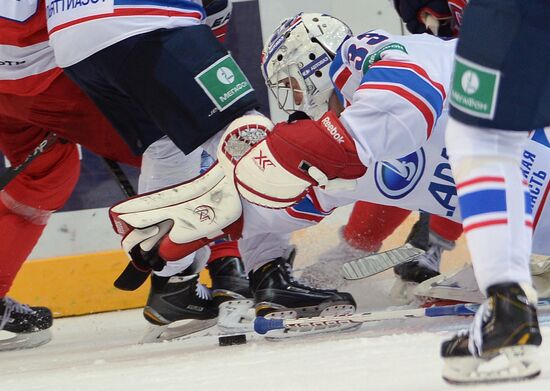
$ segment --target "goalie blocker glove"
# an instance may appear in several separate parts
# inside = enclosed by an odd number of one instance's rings
[[[290,123],[278,123],[266,139],[260,142],[239,160],[235,167],[234,175],[237,188],[242,197],[253,203],[270,208],[284,208],[292,205],[301,200],[312,186],[319,186],[329,190],[353,190],[356,185],[356,179],[364,175],[367,169],[359,159],[354,141],[333,112],[328,112],[317,121],[300,120]]]

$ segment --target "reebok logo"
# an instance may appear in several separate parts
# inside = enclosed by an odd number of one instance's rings
[[[329,117],[325,117],[321,122],[322,124],[332,136],[334,140],[340,144],[346,143],[345,142],[345,140],[343,136],[338,132],[338,127],[333,124],[332,123]]]

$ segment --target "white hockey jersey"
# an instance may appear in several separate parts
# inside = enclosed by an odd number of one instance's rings
[[[107,47],[125,39],[136,35],[159,29],[181,27],[200,24],[205,16],[201,0],[46,0],[46,11],[48,31],[50,35],[50,43],[54,50],[57,62],[60,67],[68,67]]]
[[[361,200],[417,211],[420,210],[461,222],[456,189],[445,147],[445,130],[448,114],[446,98],[450,83],[455,41],[444,41],[427,34],[398,37],[377,30],[346,41],[331,69],[337,93],[346,107],[340,118],[355,140],[362,160],[369,169],[359,180],[355,191],[331,192],[316,188],[301,202],[282,211],[263,208],[244,202],[244,238],[251,238],[256,235],[286,233],[309,226],[321,220],[335,208]],[[550,145],[550,129],[537,129],[531,134],[525,150],[522,165],[531,190],[535,232],[533,250],[537,253],[550,255],[550,242],[544,239],[550,232],[550,208],[545,208],[549,189]],[[270,247],[265,243],[258,243],[260,247]]]

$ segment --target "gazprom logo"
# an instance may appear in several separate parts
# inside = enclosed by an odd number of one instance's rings
[[[376,163],[374,176],[376,184],[380,192],[390,199],[398,199],[402,198],[411,192],[417,185],[423,174],[425,166],[425,154],[422,148],[421,149],[406,156],[398,159],[390,160]]]

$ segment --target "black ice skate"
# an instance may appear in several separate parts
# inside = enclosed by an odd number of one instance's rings
[[[450,383],[480,383],[506,381],[526,379],[537,376],[540,372],[540,367],[534,356],[542,340],[539,328],[535,304],[537,300],[535,290],[530,286],[521,286],[515,283],[493,285],[488,288],[488,298],[479,309],[469,332],[463,332],[442,344],[441,353],[445,363],[443,371],[443,378]]]
[[[253,331],[252,323],[254,318],[253,306],[254,308],[254,303],[250,289],[249,279],[245,271],[241,259],[237,257],[223,257],[212,261],[207,266],[209,270],[212,283],[212,294],[214,302],[219,306],[218,328],[221,334],[241,334]]]
[[[180,274],[169,277],[163,277],[152,274],[151,279],[151,289],[143,314],[146,320],[153,325],[141,342],[150,342],[176,338],[209,328],[215,324],[219,309],[212,299],[209,289],[198,281],[199,274],[184,275]],[[168,328],[170,324],[184,320],[193,320],[178,328]]]
[[[429,234],[429,243],[425,253],[419,255],[412,260],[395,266],[394,269],[394,273],[403,281],[416,283],[420,283],[424,281],[439,275],[439,268],[443,251],[448,250],[452,250],[455,246],[455,242],[446,240],[431,231]]]
[[[250,291],[249,280],[247,275],[244,270],[244,267],[240,258],[236,257],[222,257],[209,263],[207,267],[209,271],[212,282],[212,295],[214,302],[218,305],[226,301],[235,300],[249,299],[253,296]]]
[[[264,265],[251,274],[250,281],[253,294],[256,303],[255,307],[257,316],[286,317],[302,317],[351,314],[355,311],[356,304],[352,296],[348,293],[325,289],[317,289],[301,284],[292,277],[291,263],[292,255],[290,259],[278,258]]]
[[[14,300],[6,297],[0,298],[0,331],[6,331],[15,335],[6,339],[0,339],[0,351],[21,349],[37,347],[51,341],[51,333],[49,329],[52,325],[53,321],[53,317],[51,311],[45,307],[31,307],[19,303]]]

